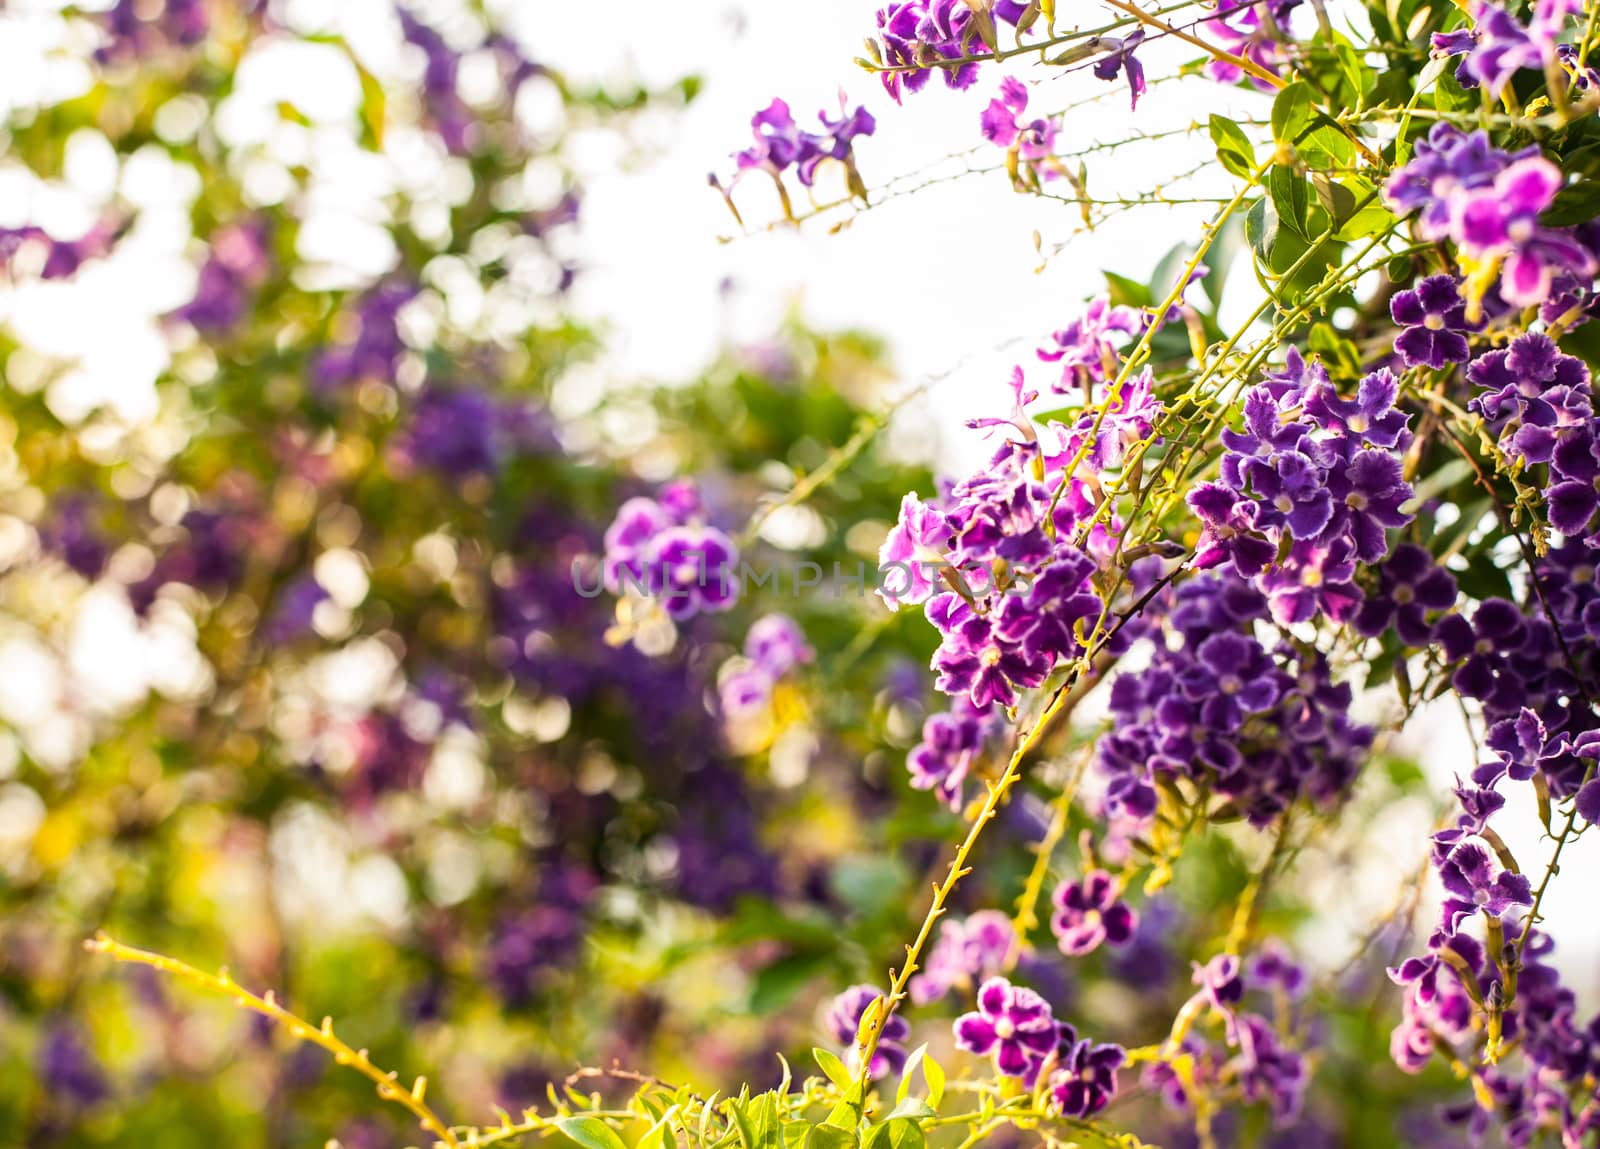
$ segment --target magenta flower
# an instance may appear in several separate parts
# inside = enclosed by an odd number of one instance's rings
[[[743,653],[772,679],[779,679],[793,667],[813,660],[815,652],[806,642],[804,633],[793,619],[781,613],[774,613],[762,617],[752,624],[746,636]]]
[[[981,985],[977,994],[977,1010],[963,1015],[953,1023],[956,1047],[979,1056],[992,1056],[996,1070],[1004,1076],[1021,1078],[1026,1086],[1032,1086],[1045,1059],[1057,1048],[1058,1030],[1050,1005],[1036,992],[1025,987],[1014,986],[1003,977],[992,977]]]
[[[1023,119],[1029,100],[1027,86],[1013,77],[1006,77],[1001,83],[998,97],[991,101],[980,116],[980,130],[983,138],[1003,149],[1016,148],[1018,160],[1047,180],[1058,177],[1057,171],[1046,168],[1041,171],[1041,162],[1053,156],[1057,128],[1055,122],[1047,118]]]
[[[1108,872],[1096,869],[1088,872],[1076,883],[1062,883],[1055,891],[1052,900],[1056,908],[1051,924],[1062,952],[1075,956],[1087,954],[1105,943],[1115,946],[1125,945],[1132,937],[1138,921],[1137,914],[1121,900],[1116,881]]]
[[[932,568],[945,562],[945,552],[951,541],[952,530],[946,515],[934,506],[923,502],[913,492],[903,495],[898,523],[889,532],[879,552],[881,577],[878,593],[892,610],[903,604],[916,604],[926,601],[933,592]]]
[[[1456,200],[1451,228],[1465,254],[1477,259],[1500,257],[1503,261],[1500,291],[1507,302],[1523,307],[1542,303],[1549,295],[1555,274],[1564,270],[1591,276],[1596,268],[1593,255],[1566,230],[1543,227],[1537,216],[1548,207],[1564,182],[1560,169],[1540,156],[1516,160],[1497,176],[1492,186]]]

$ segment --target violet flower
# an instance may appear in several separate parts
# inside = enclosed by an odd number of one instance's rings
[[[1066,1022],[1060,1024],[1058,1067],[1052,1072],[1048,1082],[1052,1104],[1063,1116],[1083,1120],[1091,1118],[1107,1107],[1118,1093],[1117,1071],[1127,1060],[1126,1050],[1116,1044],[1096,1044],[1087,1039],[1078,1039],[1076,1030]]]
[[[1104,870],[1095,869],[1088,872],[1076,883],[1061,883],[1051,897],[1056,910],[1051,919],[1051,925],[1063,953],[1077,957],[1091,952],[1105,942],[1113,946],[1124,946],[1132,937],[1138,922],[1137,914],[1122,900],[1115,879]]]
[[[1390,302],[1390,313],[1395,323],[1403,328],[1394,341],[1396,351],[1408,367],[1425,366],[1440,370],[1452,363],[1464,363],[1471,357],[1466,333],[1481,329],[1482,324],[1469,321],[1466,316],[1466,304],[1460,295],[1457,281],[1451,275],[1436,275],[1425,278],[1412,289],[1395,293]]]

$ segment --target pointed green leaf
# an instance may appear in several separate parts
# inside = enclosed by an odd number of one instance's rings
[[[590,1116],[578,1115],[559,1119],[554,1123],[560,1132],[585,1149],[628,1149],[620,1137],[600,1119]]]
[[[1303,81],[1295,81],[1282,89],[1275,98],[1271,113],[1271,122],[1274,141],[1280,144],[1293,144],[1310,123],[1314,106],[1314,94],[1310,85]]]

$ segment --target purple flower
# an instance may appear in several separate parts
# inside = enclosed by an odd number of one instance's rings
[[[1497,176],[1492,186],[1458,198],[1453,209],[1452,231],[1464,254],[1475,259],[1502,258],[1501,293],[1506,301],[1518,306],[1532,306],[1546,301],[1556,273],[1569,270],[1582,275],[1593,275],[1596,260],[1567,230],[1544,227],[1538,223],[1538,215],[1549,206],[1564,181],[1559,167],[1539,156],[1531,156],[1514,161]]]
[[[1208,727],[1225,732],[1237,730],[1247,716],[1268,709],[1279,699],[1279,689],[1271,663],[1259,642],[1246,635],[1224,631],[1206,639],[1197,647],[1195,664],[1180,676],[1179,685],[1185,698],[1200,704],[1200,717]]]
[[[1482,328],[1466,319],[1466,303],[1461,298],[1456,279],[1449,275],[1436,275],[1421,280],[1414,289],[1398,292],[1390,301],[1391,316],[1396,324],[1404,328],[1394,341],[1395,349],[1408,367],[1426,366],[1441,370],[1451,363],[1465,362],[1471,357],[1466,333]]]
[[[1126,1062],[1127,1052],[1116,1044],[1095,1044],[1087,1039],[1079,1039],[1072,1026],[1061,1022],[1058,1064],[1048,1081],[1052,1104],[1063,1116],[1086,1120],[1103,1110],[1118,1093],[1117,1070]]]
[[[1359,383],[1356,398],[1348,400],[1341,398],[1330,383],[1324,382],[1312,385],[1305,399],[1305,413],[1323,428],[1340,432],[1347,441],[1376,447],[1403,449],[1406,445],[1408,416],[1396,408],[1398,381],[1389,369],[1381,369],[1364,377]]]
[[[312,362],[312,373],[317,385],[324,387],[373,379],[389,382],[393,380],[405,347],[398,328],[398,314],[419,292],[414,285],[399,280],[376,285],[359,297],[352,310],[346,312],[348,325],[354,328],[354,338],[342,341],[317,353]]]
[[[1517,697],[1521,692],[1508,662],[1508,656],[1522,646],[1527,636],[1527,629],[1521,613],[1514,603],[1498,598],[1491,598],[1480,604],[1470,623],[1461,615],[1452,615],[1439,622],[1437,634],[1447,661],[1462,662],[1453,674],[1452,683],[1463,695],[1499,705],[1503,700]]]
[[[1267,591],[1271,616],[1282,625],[1313,621],[1320,613],[1336,624],[1347,621],[1363,602],[1362,592],[1352,582],[1356,569],[1354,543],[1348,538],[1339,535],[1327,544],[1304,541],[1295,542],[1281,563],[1261,576],[1259,583]]]
[[[329,598],[328,592],[309,574],[291,581],[279,595],[270,619],[265,627],[265,635],[272,644],[282,644],[311,632],[315,609]]]
[[[1104,299],[1097,299],[1090,304],[1082,316],[1067,327],[1052,334],[1051,345],[1037,350],[1039,360],[1062,363],[1062,376],[1053,389],[1062,394],[1085,392],[1092,383],[1105,383],[1116,376],[1120,360],[1118,336],[1134,336],[1143,332],[1146,321],[1142,312],[1132,307],[1114,306]]]
[[[765,710],[770,701],[774,683],[772,677],[758,666],[747,666],[726,675],[718,685],[718,695],[722,715],[734,718],[758,713]]]
[[[1264,20],[1254,4],[1246,0],[1220,0],[1216,17],[1205,21],[1211,39],[1230,55],[1248,60],[1263,69],[1276,74],[1287,57],[1284,47],[1274,36],[1273,27],[1282,27],[1295,0],[1273,0],[1269,6],[1272,22]],[[1205,65],[1205,75],[1221,83],[1234,84],[1247,77],[1251,85],[1262,91],[1272,91],[1272,84],[1249,73],[1232,61],[1213,58]]]
[[[1335,522],[1342,531],[1347,531],[1354,540],[1357,558],[1366,564],[1382,560],[1388,549],[1386,530],[1405,526],[1414,516],[1400,508],[1412,498],[1412,488],[1403,478],[1400,458],[1387,451],[1359,451],[1346,469],[1334,469],[1329,475],[1329,486],[1337,507]]]
[[[839,1046],[847,1051],[847,1063],[853,1071],[859,1067],[860,1051],[857,1041],[861,1021],[870,1005],[884,997],[880,990],[870,985],[859,984],[847,988],[832,1000],[826,1016],[826,1024],[830,1035]],[[907,1053],[903,1043],[912,1035],[909,1023],[897,1013],[885,1022],[869,1068],[872,1077],[882,1077],[898,1071],[905,1063]]]
[[[815,655],[814,650],[806,643],[804,633],[793,619],[781,613],[765,615],[752,624],[745,639],[744,654],[774,680],[782,677],[794,666],[812,661]]]
[[[889,69],[879,73],[886,92],[898,103],[903,92],[913,93],[922,89],[935,69],[942,74],[947,87],[959,90],[975,84],[980,66],[973,57],[985,56],[987,49],[975,20],[987,20],[991,28],[996,20],[1016,26],[1025,6],[1015,0],[1004,0],[985,6],[982,18],[963,0],[899,0],[879,10],[877,16],[882,59]],[[938,66],[940,60],[967,60],[959,65]]]
[[[1281,989],[1290,999],[1298,998],[1307,986],[1307,975],[1304,967],[1297,962],[1285,946],[1276,939],[1268,939],[1250,965],[1249,976],[1253,986]]]
[[[80,1108],[96,1105],[109,1095],[110,1089],[101,1065],[89,1047],[80,1028],[72,1022],[63,1020],[50,1025],[43,1032],[35,1055],[36,1071],[42,1084],[60,1099]]]
[[[731,539],[714,527],[671,527],[655,540],[649,562],[652,589],[660,598],[668,615],[676,620],[686,619],[702,612],[714,613],[730,609],[737,599],[738,587],[733,569],[739,555]]]
[[[1450,123],[1441,120],[1417,146],[1410,161],[1393,174],[1383,188],[1383,197],[1392,210],[1403,215],[1421,207],[1417,231],[1428,240],[1443,239],[1451,234],[1456,206],[1466,193],[1490,187],[1510,161],[1540,154],[1534,147],[1513,155],[1492,146],[1485,131],[1465,133]]]
[[[830,118],[824,109],[817,114],[824,131],[820,134],[801,130],[795,122],[785,101],[778,99],[752,117],[751,124],[756,144],[735,155],[736,168],[740,174],[753,169],[763,169],[776,178],[793,166],[802,185],[809,187],[813,185],[817,168],[825,158],[850,163],[854,138],[873,135],[876,126],[873,117],[861,106],[847,112],[845,97],[840,93],[840,115]]]
[[[939,939],[930,952],[923,970],[910,983],[910,997],[915,1004],[924,1005],[943,997],[953,986],[978,983],[1001,972],[1017,944],[1016,934],[1009,917],[997,911],[985,910],[972,914],[963,921],[947,920],[942,923]]]
[[[1255,531],[1253,515],[1254,502],[1220,483],[1204,482],[1195,485],[1185,501],[1201,520],[1202,532],[1193,563],[1197,569],[1208,569],[1228,559],[1240,577],[1250,578],[1260,573],[1276,557],[1277,547]]]
[[[1231,1015],[1232,1008],[1242,1000],[1244,992],[1241,960],[1234,954],[1223,953],[1217,955],[1204,964],[1194,963],[1192,980],[1211,1008],[1226,1016]]]
[[[1480,0],[1472,8],[1474,38],[1461,69],[1483,84],[1496,99],[1518,70],[1527,69],[1542,70],[1556,58],[1556,38],[1571,15],[1582,10],[1580,0],[1542,0],[1536,5],[1533,20],[1525,27],[1501,7]],[[1447,46],[1458,48],[1458,41]]]
[[[1054,666],[1046,655],[1032,653],[1022,642],[1006,639],[994,633],[984,636],[985,622],[973,618],[970,623],[946,636],[946,642],[933,656],[932,667],[937,673],[935,688],[946,694],[968,694],[974,707],[983,708],[995,704],[1008,708],[1016,703],[1016,688],[1030,689],[1041,684]],[[955,595],[939,596],[946,602],[956,599]]]
[[[1003,149],[1015,149],[1018,162],[1045,180],[1058,178],[1059,172],[1042,164],[1053,156],[1057,128],[1054,121],[1047,118],[1023,119],[1029,100],[1027,86],[1013,77],[1006,77],[1001,83],[998,97],[991,101],[980,116],[980,131],[983,138]]]
[[[959,808],[963,783],[973,758],[981,749],[995,720],[995,713],[973,706],[969,698],[963,695],[955,697],[949,712],[932,715],[924,721],[921,741],[908,755],[907,763],[913,788],[933,791],[952,808]]]
[[[1529,907],[1532,903],[1532,892],[1528,877],[1492,865],[1488,850],[1474,842],[1466,842],[1454,847],[1439,867],[1440,878],[1448,896],[1443,911],[1446,928],[1453,934],[1462,920],[1480,910],[1499,919],[1514,907]]]
[[[255,290],[266,277],[269,268],[268,225],[264,219],[251,219],[219,229],[210,238],[210,254],[200,269],[194,298],[173,314],[201,332],[224,333],[239,321]]]
[[[1401,544],[1380,569],[1378,594],[1366,598],[1352,620],[1353,629],[1364,636],[1377,638],[1392,625],[1403,643],[1412,647],[1424,647],[1433,641],[1433,627],[1427,622],[1427,610],[1443,611],[1453,606],[1457,595],[1456,580],[1446,569],[1435,564],[1432,555],[1425,549],[1414,544]]]
[[[1048,1002],[1033,990],[1013,985],[1003,977],[992,977],[981,985],[977,994],[977,1010],[963,1015],[953,1023],[957,1048],[980,1056],[991,1055],[997,1071],[1005,1076],[1022,1078],[1025,1085],[1032,1086],[1045,1059],[1057,1048],[1058,1029]]]
[[[934,590],[929,571],[936,564],[943,564],[952,535],[951,525],[945,514],[937,508],[921,501],[914,492],[903,495],[897,525],[890,530],[880,550],[879,561],[882,575],[878,592],[892,610],[903,604],[914,604],[926,601]]]
[[[1093,66],[1094,75],[1102,80],[1113,81],[1120,72],[1126,76],[1131,95],[1130,108],[1136,110],[1137,100],[1148,89],[1143,66],[1133,54],[1145,37],[1145,30],[1139,27],[1124,37],[1101,37],[1100,44],[1109,50],[1108,54],[1099,59]]]
[[[1566,734],[1549,737],[1544,723],[1533,710],[1524,706],[1516,717],[1501,720],[1490,727],[1485,742],[1498,759],[1498,764],[1481,767],[1472,776],[1478,786],[1490,786],[1502,774],[1516,781],[1526,781],[1545,770],[1547,764],[1561,760],[1571,749]]]
[[[1254,1014],[1244,1014],[1239,1017],[1234,1033],[1239,1052],[1229,1065],[1237,1075],[1244,1100],[1255,1102],[1266,1101],[1278,1125],[1290,1125],[1299,1114],[1304,1093],[1311,1077],[1303,1056],[1283,1044],[1268,1021]]]
[[[1138,921],[1136,913],[1122,901],[1116,881],[1109,873],[1097,869],[1087,872],[1077,883],[1063,883],[1055,890],[1052,900],[1056,908],[1051,924],[1062,952],[1074,956],[1087,954],[1105,943],[1115,946],[1125,945],[1132,937]]]

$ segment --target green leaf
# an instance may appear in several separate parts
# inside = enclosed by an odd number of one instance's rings
[[[1289,167],[1275,164],[1269,175],[1269,193],[1281,223],[1305,240],[1310,238],[1307,224],[1310,196],[1306,182]]]
[[[584,1149],[628,1149],[620,1137],[600,1119],[589,1116],[578,1115],[561,1118],[554,1123],[561,1132]]]
[[[1351,165],[1355,155],[1354,147],[1336,122],[1324,113],[1318,112],[1313,116],[1311,128],[1304,132],[1296,145],[1298,153],[1309,167],[1315,169],[1343,168]]]
[[[1143,308],[1153,306],[1155,302],[1150,288],[1143,284],[1106,270],[1103,274],[1107,282],[1110,302],[1115,305]]]
[[[1310,85],[1303,81],[1295,81],[1281,90],[1275,98],[1271,113],[1271,122],[1274,141],[1280,144],[1293,144],[1299,136],[1310,124],[1314,106],[1314,94]]]
[[[788,955],[763,967],[753,980],[748,1006],[750,1012],[756,1015],[768,1014],[786,1005],[795,998],[808,982],[819,974],[828,961],[828,955],[815,952],[805,952]]]
[[[829,1080],[841,1089],[848,1089],[853,1083],[853,1078],[841,1060],[829,1050],[819,1047],[812,1049],[813,1056]]]
[[[864,1087],[862,1082],[854,1080],[842,1093],[840,1099],[831,1110],[826,1123],[841,1128],[855,1129],[861,1120],[864,1103]]]
[[[1541,214],[1541,222],[1552,227],[1571,226],[1586,222],[1600,215],[1600,181],[1582,180],[1557,192],[1550,207]]]
[[[926,1053],[922,1062],[922,1071],[928,1086],[928,1103],[935,1110],[939,1109],[945,1092],[946,1074],[942,1066],[930,1053]]]
[[[896,1118],[905,1118],[918,1121],[927,1119],[936,1116],[935,1110],[923,1099],[914,1097],[908,1097],[900,1100],[890,1112],[884,1116],[886,1121]]]
[[[875,1127],[868,1136],[867,1149],[925,1149],[926,1139],[922,1129],[915,1121],[902,1117],[893,1117]]]
[[[1248,138],[1235,121],[1213,113],[1209,121],[1210,136],[1217,148],[1218,159],[1227,170],[1237,176],[1247,179],[1252,178],[1256,164],[1253,147]]]
[[[1278,213],[1269,196],[1256,200],[1245,216],[1246,237],[1259,262],[1270,267],[1270,255],[1278,239],[1279,225]]]
[[[854,1149],[857,1139],[854,1132],[828,1123],[824,1123],[812,1127],[806,1139],[805,1149]]]

